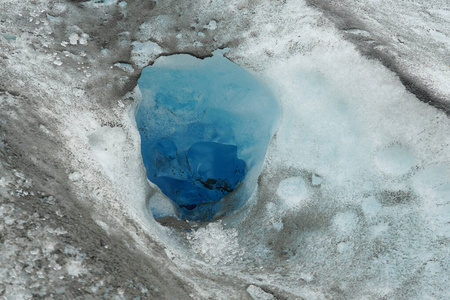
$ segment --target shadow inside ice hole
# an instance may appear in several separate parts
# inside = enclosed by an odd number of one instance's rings
[[[148,179],[159,187],[162,192],[170,199],[178,217],[183,220],[207,221],[235,210],[244,204],[256,186],[256,180],[262,165],[268,144],[279,116],[278,104],[268,89],[247,71],[223,57],[223,50],[215,51],[213,57],[202,60],[188,55],[175,55],[159,58],[154,65],[144,68],[138,84],[142,94],[142,100],[136,112],[136,121],[141,137],[141,151]],[[165,204],[150,206],[154,217],[158,219],[171,215]]]

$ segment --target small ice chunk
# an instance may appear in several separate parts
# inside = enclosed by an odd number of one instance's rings
[[[251,297],[255,300],[275,300],[276,298],[271,294],[264,291],[264,290],[257,286],[253,285],[249,285],[247,289],[246,290]]]
[[[201,142],[193,144],[187,151],[187,155],[182,153],[178,154],[177,148],[172,139],[167,138],[163,138],[156,143],[153,151],[149,151],[143,152],[144,160],[144,164],[148,161],[153,163],[146,165],[148,174],[152,181],[160,187],[161,191],[182,208],[192,210],[200,204],[217,202],[236,188],[245,176],[245,162],[237,157],[237,147],[233,145],[228,145],[210,142]],[[187,160],[188,165],[181,163]]]
[[[83,45],[87,45],[89,36],[88,34],[83,33],[80,38],[79,41],[80,44]]]
[[[75,45],[77,44],[79,39],[79,35],[76,33],[72,33],[69,37],[69,42],[71,45]]]
[[[315,174],[313,174],[312,177],[312,185],[315,186],[319,186],[322,182],[323,181],[321,177],[320,177]]]
[[[119,68],[125,72],[129,73],[133,73],[134,71],[134,69],[132,65],[127,63],[115,63],[114,66]]]
[[[62,61],[60,60],[56,60],[52,62],[54,63],[52,64],[58,65],[56,66],[61,66],[62,65]]]
[[[87,273],[87,270],[83,267],[82,262],[83,261],[75,260],[71,260],[66,264],[66,268],[67,272],[70,276],[77,277],[79,276]]]
[[[215,20],[211,20],[207,26],[204,27],[210,30],[215,30],[217,27],[217,22]]]

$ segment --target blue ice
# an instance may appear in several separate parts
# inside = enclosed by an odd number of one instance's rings
[[[12,35],[13,34],[3,33],[5,34],[1,34],[5,40],[9,41],[12,40],[16,40],[16,36]]]
[[[247,173],[255,173],[255,166],[261,166],[279,111],[277,104],[269,91],[248,72],[222,56],[222,52],[216,52],[213,57],[201,60],[188,55],[177,55],[159,58],[154,65],[145,68],[138,82],[143,98],[136,112],[136,120],[141,137],[141,151],[148,179],[159,187],[164,194],[171,200],[181,219],[204,221],[214,218],[224,207],[222,201],[228,195],[233,193],[244,181]],[[249,196],[242,193],[238,198],[227,202],[225,214],[231,212],[244,204]]]

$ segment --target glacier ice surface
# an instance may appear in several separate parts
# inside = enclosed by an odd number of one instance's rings
[[[141,1],[130,2],[114,14],[115,5],[102,5],[101,16],[85,2],[79,4],[8,0],[3,3],[7,9],[0,26],[3,30],[17,36],[16,40],[1,39],[2,90],[0,97],[2,132],[0,144],[0,202],[2,245],[0,260],[0,294],[8,298],[57,297],[62,293],[71,296],[133,298],[134,289],[141,298],[188,298],[187,293],[198,299],[241,299],[274,295],[278,298],[331,299],[448,299],[450,211],[449,119],[445,114],[420,102],[407,92],[397,77],[375,61],[367,60],[341,39],[343,33],[302,1],[194,1],[190,10],[183,1],[157,1],[161,24],[152,19],[133,45],[132,60],[114,56],[116,49],[130,44],[125,34],[98,55],[99,36],[82,15],[102,20],[128,14],[136,25],[134,9]],[[128,117],[129,98],[104,97],[114,82],[126,82],[129,73],[114,67],[115,63],[127,62],[138,68],[161,53],[190,52],[193,44],[214,47],[227,44],[227,36],[238,41],[227,56],[241,65],[265,75],[282,107],[282,122],[268,149],[264,170],[251,169],[238,190],[223,199],[243,191],[249,195],[256,174],[261,178],[247,214],[228,215],[222,220],[186,233],[164,228],[145,215],[145,202],[148,186],[140,158],[139,133]],[[425,79],[428,86],[449,96],[448,65],[442,58],[448,57],[448,13],[437,0],[407,2],[344,1],[326,7],[345,7],[366,25],[346,33],[406,67],[404,71]],[[171,213],[164,196],[153,191],[154,206],[164,215]],[[68,37],[73,32],[90,34],[89,44],[70,45]],[[79,216],[80,208],[70,205],[71,201],[85,205],[88,213]],[[89,84],[101,86],[101,98],[86,84],[89,73]],[[37,20],[35,10],[41,18],[55,22],[52,28]],[[56,197],[36,193],[44,181],[47,191]],[[148,265],[139,252],[154,258]],[[174,2],[184,14],[173,14]],[[5,27],[19,22],[20,31]],[[147,232],[153,239],[161,243],[163,247],[147,240]],[[75,19],[83,31],[73,30]],[[213,32],[217,45],[207,40]],[[181,285],[187,294],[175,294]],[[204,28],[214,19],[217,27]],[[175,272],[177,281],[166,281]],[[116,26],[103,26],[113,33]],[[102,247],[98,244],[102,239],[109,244]],[[189,238],[177,240],[177,233]],[[328,82],[326,88],[316,82]]]

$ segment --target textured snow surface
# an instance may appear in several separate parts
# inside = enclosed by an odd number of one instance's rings
[[[419,98],[431,90],[436,100],[444,105],[436,104],[441,107],[446,107],[448,115],[450,111],[450,65],[449,56],[450,34],[450,6],[448,1],[437,0],[425,1],[356,1],[347,0],[330,3],[324,1],[308,0],[308,2],[321,8],[335,21],[346,37],[356,43],[361,51],[382,59],[388,67],[401,73],[402,81],[407,84],[412,81],[416,83],[410,88],[420,94]],[[429,96],[421,99],[426,102],[430,101]],[[424,93],[420,93],[421,87],[425,87]]]
[[[285,1],[128,1],[19,1],[7,0],[0,3],[0,297],[8,299],[56,298],[67,299],[344,299],[449,299],[450,278],[450,120],[445,113],[419,100],[400,80],[406,73],[436,98],[448,100],[449,20],[444,1],[385,2],[381,1],[333,2],[289,0]],[[257,187],[246,206],[217,222],[201,224],[165,218],[166,228],[155,221],[146,208],[167,205],[164,196],[147,182],[140,152],[140,139],[133,115],[142,95],[135,87],[141,68],[162,55],[185,52],[203,58],[222,46],[231,48],[226,56],[268,85],[282,109],[281,121],[269,145]],[[382,55],[384,66],[371,51],[364,50],[364,43],[374,45]],[[386,68],[386,61],[394,64],[401,77]]]

